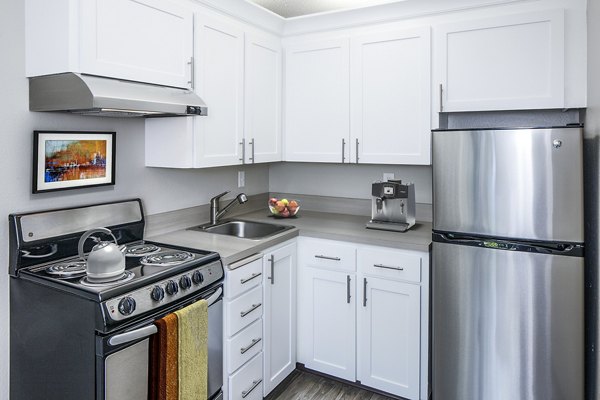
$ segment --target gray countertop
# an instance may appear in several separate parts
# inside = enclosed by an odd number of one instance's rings
[[[235,262],[290,239],[299,235],[318,238],[344,241],[409,250],[428,251],[431,243],[432,224],[428,222],[419,222],[407,232],[401,233],[373,230],[364,228],[369,217],[341,214],[337,214],[307,211],[300,211],[298,218],[282,219],[275,219],[268,215],[268,211],[262,210],[236,216],[236,219],[275,223],[285,225],[292,225],[297,228],[260,240],[252,240],[214,234],[193,230],[181,230],[169,233],[148,237],[149,240],[169,244],[219,252],[225,265]]]

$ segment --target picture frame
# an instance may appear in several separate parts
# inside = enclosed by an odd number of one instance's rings
[[[111,185],[115,185],[116,159],[116,132],[90,131],[50,131],[34,130],[33,135],[33,165],[32,194]]]

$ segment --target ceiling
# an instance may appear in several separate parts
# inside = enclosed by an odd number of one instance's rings
[[[366,7],[403,1],[404,0],[247,0],[271,11],[285,18],[289,18],[324,12],[338,11]]]

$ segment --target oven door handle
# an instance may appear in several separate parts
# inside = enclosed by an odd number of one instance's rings
[[[217,301],[221,295],[223,291],[221,287],[219,287],[210,297],[206,299],[207,302],[209,307]]]
[[[153,324],[135,330],[112,336],[108,341],[108,345],[115,346],[126,343],[141,339],[155,334],[158,330],[156,326]]]

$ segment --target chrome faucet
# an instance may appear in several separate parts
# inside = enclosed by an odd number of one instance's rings
[[[219,208],[219,202],[221,198],[225,195],[229,193],[229,191],[226,191],[214,197],[210,201],[210,225],[215,225],[222,216],[231,208],[238,203],[241,204],[248,202],[247,196],[243,193],[238,194],[235,198],[222,209]]]

